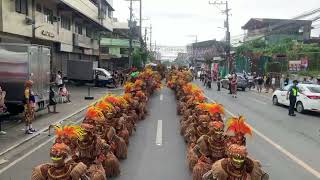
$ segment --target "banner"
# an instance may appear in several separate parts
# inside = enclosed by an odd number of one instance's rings
[[[308,59],[306,58],[302,58],[301,60],[297,60],[289,61],[289,71],[293,72],[297,72],[305,70],[308,68]]]

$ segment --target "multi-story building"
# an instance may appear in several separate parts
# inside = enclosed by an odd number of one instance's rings
[[[129,28],[128,23],[122,22],[117,22],[116,19],[115,20],[112,33],[108,33],[104,35],[101,39],[100,44],[100,66],[106,69],[114,70],[117,69],[121,69],[119,68],[125,69],[129,67],[129,40]],[[132,44],[133,51],[134,50],[140,48],[139,33],[139,26],[136,26],[136,22],[133,23],[132,34],[133,39]]]
[[[53,73],[60,69],[66,75],[68,60],[75,60],[97,61],[99,54],[99,33],[113,30],[113,19],[112,15],[114,10],[112,6],[113,4],[112,0],[1,0],[0,13],[0,42],[5,43],[14,43],[37,44],[43,45],[51,47],[51,69]]]
[[[289,38],[300,41],[305,41],[310,39],[311,32],[312,26],[312,20],[304,20],[282,19],[278,19],[256,18],[252,18],[241,28],[245,30],[245,34],[244,41],[250,41],[256,39],[263,39],[270,43],[276,43],[282,40],[282,39]]]

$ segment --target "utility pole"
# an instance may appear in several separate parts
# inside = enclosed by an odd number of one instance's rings
[[[133,11],[132,6],[132,0],[130,0],[130,14],[129,29],[129,68],[132,68],[133,63],[132,56],[132,40],[133,42],[132,37],[133,39],[132,34],[132,23],[133,25],[132,20],[133,14],[132,9]]]
[[[145,30],[144,41],[147,48],[147,28],[146,26]]]
[[[209,0],[209,4],[219,6],[221,5],[225,5],[226,10],[222,12],[226,15],[226,20],[224,26],[226,29],[226,45],[227,43],[226,51],[226,55],[228,66],[229,73],[233,68],[233,66],[231,60],[230,51],[231,47],[230,40],[230,35],[229,18],[229,13],[231,9],[229,9],[228,2],[229,1],[222,2],[222,1],[220,2],[214,1],[212,4]]]
[[[143,48],[143,44],[142,33],[142,0],[140,0],[140,44],[141,50]]]
[[[152,52],[152,24],[150,24],[150,52]]]

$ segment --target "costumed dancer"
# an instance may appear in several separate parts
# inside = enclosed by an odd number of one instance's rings
[[[57,143],[52,146],[50,153],[50,155],[52,162],[53,163],[46,163],[33,168],[31,179],[32,180],[73,180],[88,179],[90,178],[86,175],[87,171],[87,166],[83,163],[82,162],[76,163],[71,161],[67,163],[67,160],[70,154],[70,150],[68,146],[66,144],[62,143]],[[104,171],[99,173],[95,174],[95,176],[90,176],[91,180],[101,180],[106,179],[103,175]]]
[[[268,180],[269,178],[268,174],[261,169],[261,165],[258,161],[254,161],[248,158],[248,153],[246,147],[235,144],[233,144],[228,147],[228,157],[222,159],[218,161],[213,164],[211,170],[206,173],[203,177],[204,180]]]

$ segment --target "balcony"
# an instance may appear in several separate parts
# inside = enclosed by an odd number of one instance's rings
[[[97,6],[88,0],[85,1],[81,0],[61,0],[61,2],[62,2],[71,8],[79,12],[88,18],[94,21],[104,27],[110,31],[112,31],[112,20],[107,18],[108,20],[105,19],[103,22],[99,18],[99,10]]]
[[[85,36],[73,33],[73,45],[76,46],[85,48],[90,49],[99,49],[98,41]]]

